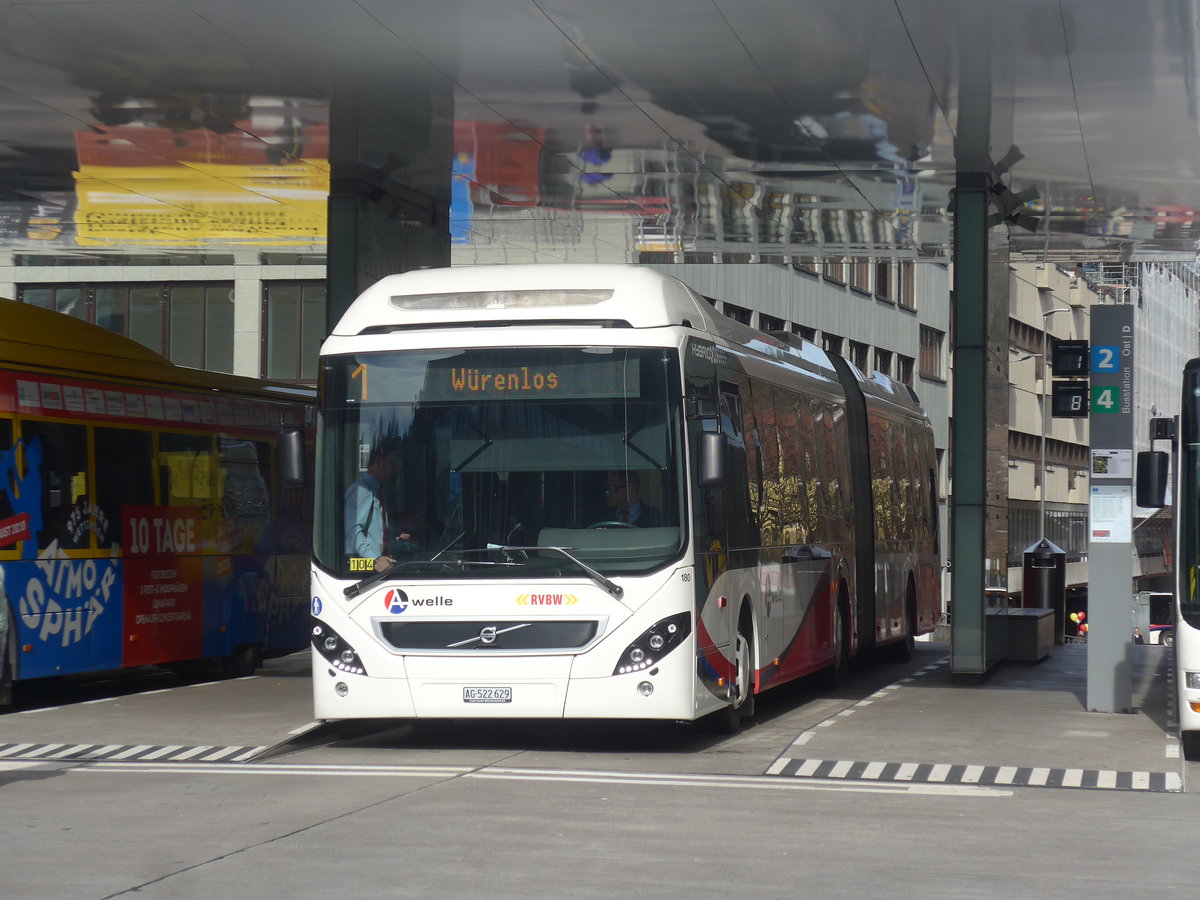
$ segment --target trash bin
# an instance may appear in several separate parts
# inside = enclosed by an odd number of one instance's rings
[[[1054,613],[1054,643],[1063,644],[1066,618],[1065,609],[1066,553],[1044,537],[1024,551],[1022,581],[1022,609],[1051,609]]]

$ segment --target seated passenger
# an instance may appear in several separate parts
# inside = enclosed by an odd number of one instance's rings
[[[639,527],[657,527],[660,523],[659,511],[641,502],[640,497],[640,479],[636,472],[629,470],[622,472],[610,471],[607,476],[606,505],[612,511],[611,520]]]

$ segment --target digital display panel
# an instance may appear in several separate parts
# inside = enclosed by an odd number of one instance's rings
[[[1089,384],[1085,382],[1052,382],[1051,409],[1051,416],[1056,417],[1087,417],[1089,413]]]
[[[510,353],[511,364],[495,365],[488,358],[474,360],[470,357],[430,362],[420,397],[423,402],[454,400],[492,399],[612,399],[638,396],[640,384],[638,359],[615,353],[608,356],[562,358],[551,362],[525,361]]]
[[[611,348],[532,348],[473,350],[409,351],[359,354],[326,363],[336,375],[326,379],[327,386],[340,382],[337,393],[345,392],[346,403],[399,404],[466,401],[477,402],[537,400],[565,400],[574,401],[638,399],[642,396],[643,364],[646,351]]]
[[[1055,342],[1052,352],[1052,368],[1054,377],[1074,377],[1087,376],[1089,372],[1089,342],[1084,340],[1060,340]]]

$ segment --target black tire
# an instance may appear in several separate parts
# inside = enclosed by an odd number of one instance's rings
[[[228,678],[245,677],[253,675],[262,664],[261,646],[257,644],[244,644],[236,646],[231,654],[220,660],[221,675]]]
[[[1165,630],[1160,634],[1160,644],[1169,647],[1173,647],[1174,643],[1174,638],[1173,629]]]
[[[1200,760],[1200,732],[1192,731],[1183,731],[1181,734],[1181,741],[1184,756],[1186,760],[1195,762]]]
[[[848,636],[849,618],[845,592],[843,589],[834,610],[833,637],[835,645],[835,653],[833,661],[822,673],[822,679],[826,688],[833,689],[840,687],[849,671],[849,643]]]
[[[915,587],[910,580],[907,591],[905,605],[905,611],[906,633],[904,638],[887,646],[885,650],[885,658],[890,662],[900,664],[909,662],[915,647],[916,615],[916,604]]]
[[[755,697],[753,690],[753,674],[755,669],[753,635],[748,609],[744,607],[740,617],[734,647],[734,665],[736,670],[733,700],[724,708],[706,717],[705,724],[713,733],[728,735],[737,734],[744,720],[754,717]]]

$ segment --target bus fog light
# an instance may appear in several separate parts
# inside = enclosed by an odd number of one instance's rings
[[[638,690],[641,695],[648,697],[654,693],[654,685],[648,681],[643,681],[638,684]]]
[[[336,693],[339,697],[343,697],[347,696],[349,688],[345,682],[337,682],[334,687]]]
[[[1187,689],[1196,690],[1200,690],[1200,672],[1185,672],[1185,685]]]

